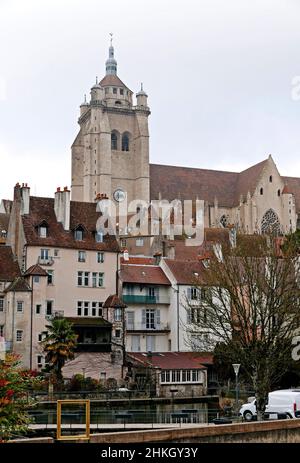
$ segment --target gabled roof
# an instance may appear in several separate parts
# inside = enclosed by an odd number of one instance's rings
[[[241,195],[245,198],[249,191],[252,196],[256,188],[259,179],[261,175],[264,168],[268,162],[268,159],[266,159],[261,162],[245,170],[238,174],[237,185],[236,183],[235,200],[236,204],[238,204],[240,199]]]
[[[202,363],[203,360],[207,364],[213,364],[213,358],[212,354],[206,354],[194,352],[168,352],[158,353],[154,352],[150,355],[147,353],[127,353],[128,359],[131,360],[139,366],[150,367],[157,367],[161,369],[198,369],[202,370],[207,368]]]
[[[202,276],[205,271],[205,267],[201,261],[191,261],[172,259],[165,259],[164,261],[172,273],[178,285],[194,285],[203,283],[203,279]]]
[[[103,305],[103,308],[126,308],[127,306],[128,305],[124,304],[122,300],[116,295],[110,295],[106,300]]]
[[[17,260],[14,258],[11,247],[3,245],[4,246],[0,246],[0,281],[13,281],[13,280],[21,275],[20,269]]]
[[[48,276],[48,274],[40,265],[36,264],[28,268],[24,274],[24,276],[30,276],[28,275],[37,276]]]
[[[150,164],[150,195],[151,199],[166,199],[170,201],[176,199],[185,200],[191,200],[200,199],[206,201],[209,205],[213,205],[216,197],[220,207],[231,207],[238,206],[241,195],[245,201],[248,192],[253,194],[265,167],[272,157],[270,157],[239,173],[214,170],[193,168],[164,165]],[[295,195],[297,211],[300,211],[300,178],[292,177],[281,177],[284,182],[290,190]]]
[[[54,198],[30,197],[30,210],[28,215],[22,217],[26,241],[28,245],[35,246],[43,246],[72,248],[77,249],[116,252],[120,249],[115,237],[108,235],[104,237],[104,243],[99,243],[95,241],[95,234],[97,221],[100,217],[100,213],[96,211],[96,203],[78,202],[71,201],[70,206],[70,231],[65,231],[61,223],[57,222],[54,207]],[[82,241],[76,241],[74,237],[74,230],[80,224],[85,228],[86,232]],[[47,237],[43,238],[39,236],[37,228],[44,220],[49,225]]]
[[[31,288],[24,278],[20,276],[21,277],[17,277],[5,290],[5,292],[12,292],[10,291],[17,292],[26,292],[31,291]]]
[[[166,285],[170,286],[171,284],[169,280],[166,276],[163,271],[159,266],[141,265],[124,265],[124,263],[121,267],[120,278],[124,283],[141,284],[145,284]]]

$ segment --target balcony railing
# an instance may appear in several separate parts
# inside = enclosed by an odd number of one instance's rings
[[[170,328],[168,323],[164,323],[156,324],[158,323],[153,324],[131,323],[127,323],[126,328],[127,331],[145,331],[149,332],[162,331],[170,331]]]
[[[40,256],[38,258],[38,263],[42,265],[45,265],[50,266],[54,264],[54,260],[53,257],[43,258]]]
[[[169,304],[171,299],[167,296],[155,295],[157,296],[141,295],[135,295],[123,294],[122,298],[125,304]]]

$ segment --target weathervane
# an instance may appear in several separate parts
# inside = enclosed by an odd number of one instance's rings
[[[112,47],[113,36],[113,33],[109,33],[110,37],[110,42]]]

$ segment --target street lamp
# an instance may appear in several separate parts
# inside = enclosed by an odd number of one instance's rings
[[[235,406],[236,414],[238,414],[238,377],[240,366],[242,364],[232,364],[235,373],[236,381],[236,391]]]

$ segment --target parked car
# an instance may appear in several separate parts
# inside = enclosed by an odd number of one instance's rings
[[[268,398],[268,403],[266,407],[265,413],[269,414],[270,419],[277,418],[276,414],[286,414],[287,418],[297,418],[300,414],[300,389],[290,389],[286,390],[280,390],[269,393]],[[243,404],[239,412],[239,414],[243,417],[245,421],[249,421],[253,420],[253,417],[257,415],[256,410],[256,401],[255,399],[250,402]]]

